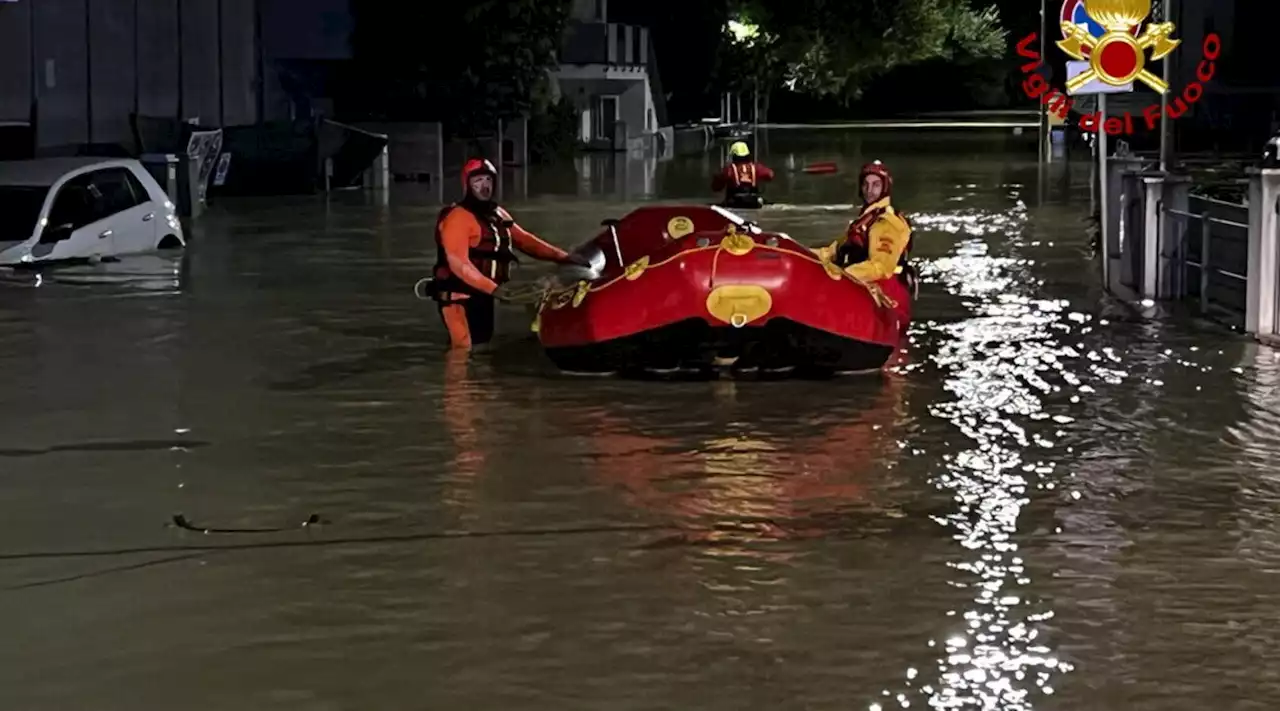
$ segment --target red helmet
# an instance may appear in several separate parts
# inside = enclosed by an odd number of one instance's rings
[[[884,182],[884,189],[882,197],[891,195],[893,182],[892,176],[888,169],[879,160],[863,165],[860,171],[858,181],[860,190],[863,182],[868,175],[875,175],[881,178]]]
[[[493,164],[487,159],[474,158],[469,160],[465,163],[461,172],[461,180],[464,193],[470,189],[469,183],[470,179],[476,175],[488,175],[497,178],[497,171]]]

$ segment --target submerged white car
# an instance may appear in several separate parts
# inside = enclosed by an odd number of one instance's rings
[[[185,236],[175,208],[163,189],[138,161],[129,159],[78,158],[52,158],[32,160],[0,162],[0,266],[21,266],[52,262],[97,260],[170,248],[185,248]]]

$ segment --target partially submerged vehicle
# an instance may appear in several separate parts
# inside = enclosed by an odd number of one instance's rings
[[[185,235],[175,207],[157,181],[134,159],[69,157],[0,162],[0,266],[32,266],[45,263],[91,261],[185,246]]]

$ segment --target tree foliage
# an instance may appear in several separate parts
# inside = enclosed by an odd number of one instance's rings
[[[535,91],[555,62],[572,0],[470,0],[451,3],[352,3],[353,19],[352,48],[356,73],[352,88],[361,114],[384,120],[440,120],[461,134],[491,126],[498,119],[525,115],[530,109]]]
[[[719,73],[727,77],[734,74],[759,76],[764,84],[774,86],[780,84],[798,91],[850,100],[858,98],[868,83],[894,69],[939,59],[958,61],[966,58],[1003,56],[1008,46],[1007,34],[1001,27],[997,7],[974,8],[969,0],[740,0],[735,10],[744,23],[759,27],[759,34],[747,41],[728,38]]]

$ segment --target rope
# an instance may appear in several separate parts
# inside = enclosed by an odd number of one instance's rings
[[[547,280],[536,283],[504,287],[504,299],[511,303],[541,306],[549,302],[556,308],[561,308],[571,302],[579,287],[575,285],[556,287],[553,281]],[[720,253],[726,250],[722,243],[678,252],[663,260],[646,266],[646,270],[657,268],[696,253],[714,250],[710,279],[710,285],[714,287]],[[879,284],[863,282],[841,269],[840,276],[866,289],[876,305],[882,308],[896,308],[897,302],[884,293]],[[752,248],[790,255],[817,265],[825,270],[829,261],[812,254],[758,243]],[[600,292],[627,278],[626,269],[608,281],[588,288],[589,293]],[[424,294],[424,287],[432,281],[430,277],[419,280],[414,286],[414,295],[421,300],[431,300],[430,296]]]
[[[543,299],[549,287],[540,283],[509,286],[504,288],[504,299],[509,302],[520,304],[539,304]],[[415,297],[424,301],[433,300],[433,297],[426,293],[426,287],[433,281],[431,277],[419,279],[413,287]]]
[[[867,283],[857,279],[844,270],[839,270],[841,277],[865,288],[877,306],[884,308],[896,308],[898,303],[882,291],[881,287],[874,283]],[[645,270],[658,268],[690,254],[712,250],[717,252],[713,257],[711,281],[713,287],[720,253],[726,251],[721,244],[716,245],[696,248],[679,252],[661,261],[648,265]],[[828,262],[810,253],[806,253],[780,247],[757,243],[753,248],[785,254],[802,259],[824,268]],[[547,285],[543,294],[543,300],[549,301],[553,300],[567,302],[571,300],[578,287],[573,286],[556,289]],[[627,274],[624,272],[601,284],[590,287],[592,293],[602,291],[625,279]]]
[[[503,299],[509,303],[537,305],[541,303],[551,286],[541,283],[532,283],[503,287]]]

